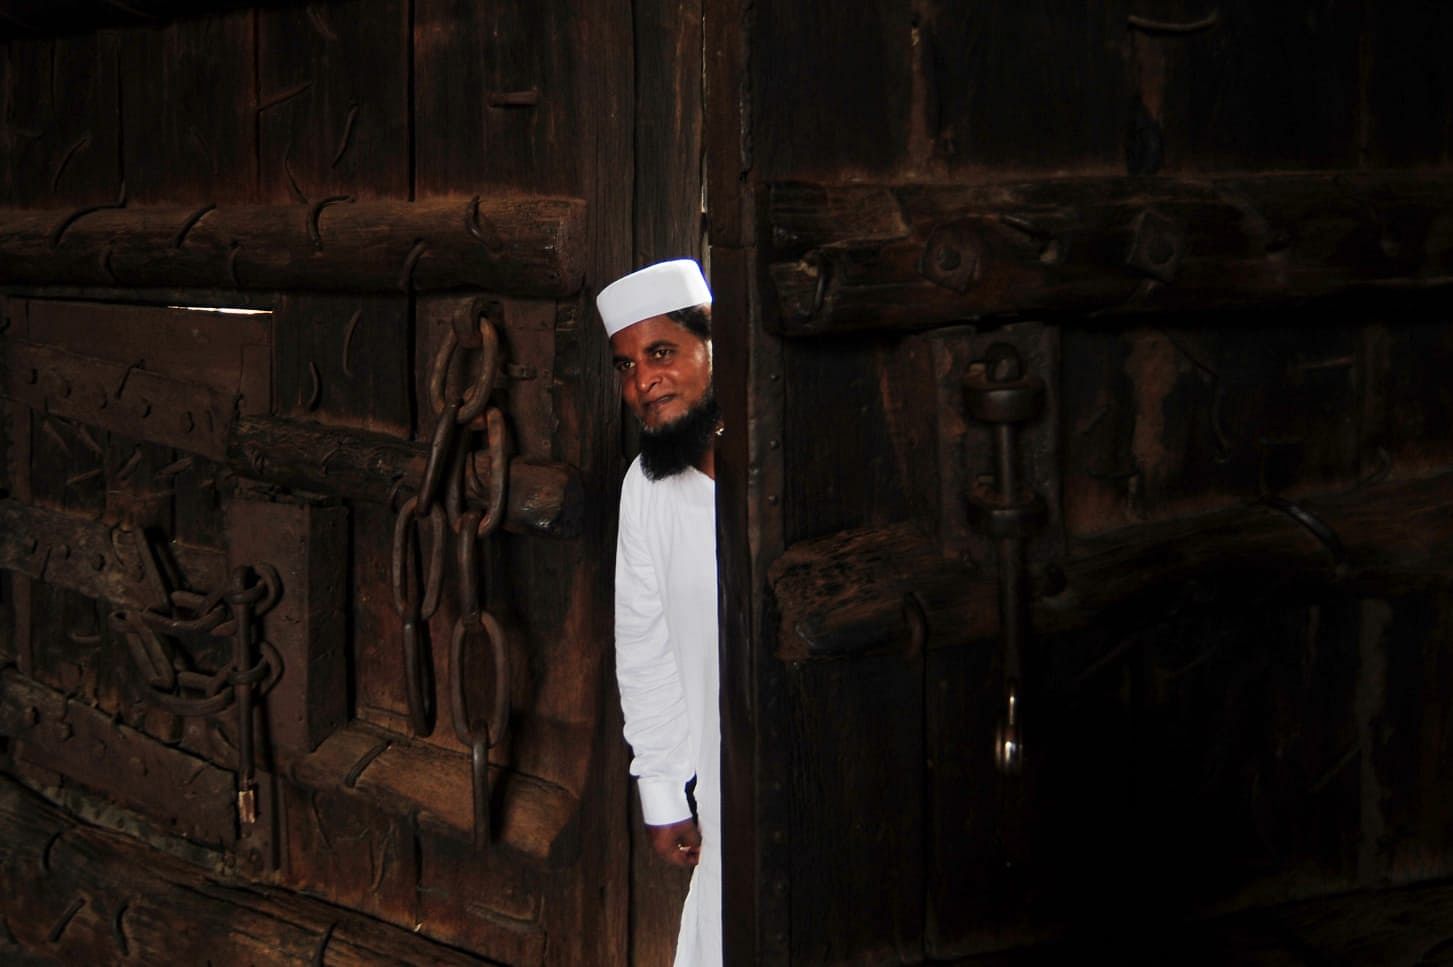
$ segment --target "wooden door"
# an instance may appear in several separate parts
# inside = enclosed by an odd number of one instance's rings
[[[690,5],[343,0],[313,4],[1,3],[0,283],[3,287],[5,473],[0,708],[4,849],[0,947],[65,960],[320,962],[345,950],[361,962],[658,963],[669,957],[681,887],[633,847],[632,803],[610,662],[610,564],[625,435],[592,291],[640,262],[700,251],[700,14]]]
[[[1440,47],[1450,25],[1443,13],[1372,5],[1116,3],[1077,7],[890,1],[853,8],[725,1],[707,4],[710,238],[721,324],[716,351],[729,430],[719,485],[725,580],[723,694],[728,831],[729,961],[743,963],[897,963],[954,958],[1039,942],[1107,941],[1113,956],[1170,961],[1184,920],[1284,900],[1446,875],[1450,860],[1436,805],[1446,788],[1447,561],[1440,535],[1449,500],[1447,228],[1453,210],[1445,133],[1452,104]],[[1027,621],[1014,675],[1003,613]],[[1021,743],[1018,775],[995,767],[1007,733]],[[1006,733],[1009,677],[1017,680],[1015,730]]]

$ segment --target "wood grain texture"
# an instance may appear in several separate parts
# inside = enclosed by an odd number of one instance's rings
[[[259,200],[255,115],[253,111],[255,12],[239,11],[210,17],[183,19],[155,29],[129,31],[119,46],[120,108],[124,120],[121,162],[126,175],[129,203],[245,203]]]
[[[1445,179],[1419,174],[1345,172],[1186,179],[1073,179],[990,185],[922,186],[774,185],[769,206],[774,250],[771,268],[781,331],[798,336],[866,328],[914,329],[958,321],[1039,315],[1059,318],[1276,305],[1375,288],[1386,296],[1401,290],[1446,286],[1453,270],[1453,196]]]
[[[214,207],[210,205],[7,209],[0,212],[1,281],[12,284],[125,286],[129,287],[322,290],[381,293],[466,286],[548,297],[572,293],[580,286],[579,233],[582,206],[579,200],[513,195],[439,197],[425,202],[355,200],[353,195],[337,195],[319,204]]]
[[[701,257],[702,219],[690,217],[702,208],[703,118],[702,28],[703,20],[701,0],[680,3],[655,0],[635,5],[636,63],[636,112],[635,263],[644,265],[670,258]]]
[[[1442,548],[1439,521],[1450,495],[1448,477],[1442,476],[1299,501],[1298,505],[1326,525],[1342,545],[1337,557],[1294,517],[1261,503],[1127,529],[1093,539],[1073,542],[1060,566],[1063,577],[1038,576],[1032,615],[1036,634],[1052,635],[1097,624],[1113,624],[1178,603],[1173,589],[1205,582],[1245,590],[1333,586],[1349,593],[1386,595],[1444,585],[1451,565]],[[780,657],[786,660],[875,649],[908,650],[911,641],[902,596],[918,594],[927,614],[927,648],[983,641],[997,634],[995,579],[943,558],[935,545],[910,523],[885,528],[851,531],[794,545],[773,565],[772,580],[780,615]]]
[[[410,43],[409,4],[401,0],[351,0],[262,10],[257,12],[256,115],[260,196],[270,202],[310,204],[335,195],[411,200]]]
[[[0,92],[4,105],[0,130],[8,147],[0,156],[0,192],[8,205],[89,205],[115,203],[124,196],[124,174],[118,162],[121,118],[116,38],[95,33],[50,38],[12,41],[3,46],[4,82]]]
[[[406,963],[457,967],[488,962],[416,935],[409,929],[388,926],[295,893],[255,885],[246,889],[221,884],[210,872],[164,856],[121,835],[74,824],[73,819],[6,778],[0,796],[0,817],[7,849],[0,870],[7,884],[0,906],[4,927],[0,948],[7,956],[57,958],[63,961],[180,960],[203,963],[207,958],[298,965],[327,961],[358,966]],[[177,930],[178,917],[196,929]]]

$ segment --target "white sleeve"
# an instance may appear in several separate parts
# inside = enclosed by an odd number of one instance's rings
[[[616,669],[624,720],[624,734],[634,753],[630,771],[637,779],[646,825],[665,825],[691,818],[684,787],[694,773],[689,752],[689,719],[677,660],[671,648],[658,582],[641,530],[638,502],[632,498],[632,481],[628,479],[622,495],[615,572],[615,627]]]

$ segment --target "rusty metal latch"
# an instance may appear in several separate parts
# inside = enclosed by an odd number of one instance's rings
[[[1043,408],[1045,391],[1043,381],[1024,372],[1023,362],[1015,348],[1003,342],[991,345],[984,360],[970,365],[963,382],[969,416],[992,426],[995,473],[992,487],[977,487],[969,496],[969,513],[980,529],[996,540],[999,566],[999,607],[1003,665],[1003,706],[995,737],[995,763],[1006,774],[1019,774],[1023,767],[1023,652],[1030,627],[1029,588],[1025,549],[1026,541],[1043,522],[1047,512],[1042,498],[1026,490],[1020,478],[1020,452],[1017,427],[1038,418]]]

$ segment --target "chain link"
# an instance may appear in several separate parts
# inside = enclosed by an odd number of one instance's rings
[[[258,618],[273,608],[282,595],[282,584],[276,569],[267,564],[234,568],[230,587],[207,595],[175,590],[166,594],[172,615],[149,608],[113,611],[108,622],[113,631],[122,634],[152,702],[169,713],[183,717],[214,717],[235,706],[238,720],[238,819],[246,826],[257,821],[255,763],[252,722],[254,703],[269,691],[283,674],[283,661],[276,649],[259,634]],[[232,662],[210,675],[176,668],[162,642],[162,637],[189,633],[233,639]],[[176,614],[179,608],[191,614]]]
[[[489,405],[500,367],[500,333],[477,302],[473,304],[479,336],[479,364],[473,383],[457,393],[450,386],[462,355],[463,342],[453,326],[446,330],[431,363],[427,383],[428,400],[435,417],[428,457],[418,493],[399,509],[393,535],[391,569],[394,602],[400,621],[410,725],[416,735],[430,735],[434,728],[435,683],[426,638],[427,621],[436,613],[442,593],[446,526],[465,540],[460,521],[469,517],[468,542],[497,530],[504,511],[506,429],[502,412]],[[490,454],[495,457],[490,504],[484,511],[466,511],[464,477],[470,457],[468,431],[482,416]],[[420,539],[426,518],[431,532],[428,562],[421,581],[416,576]],[[478,613],[478,589],[460,598],[460,611],[464,614]],[[455,693],[462,687],[455,673]],[[493,744],[485,739],[484,752]]]

